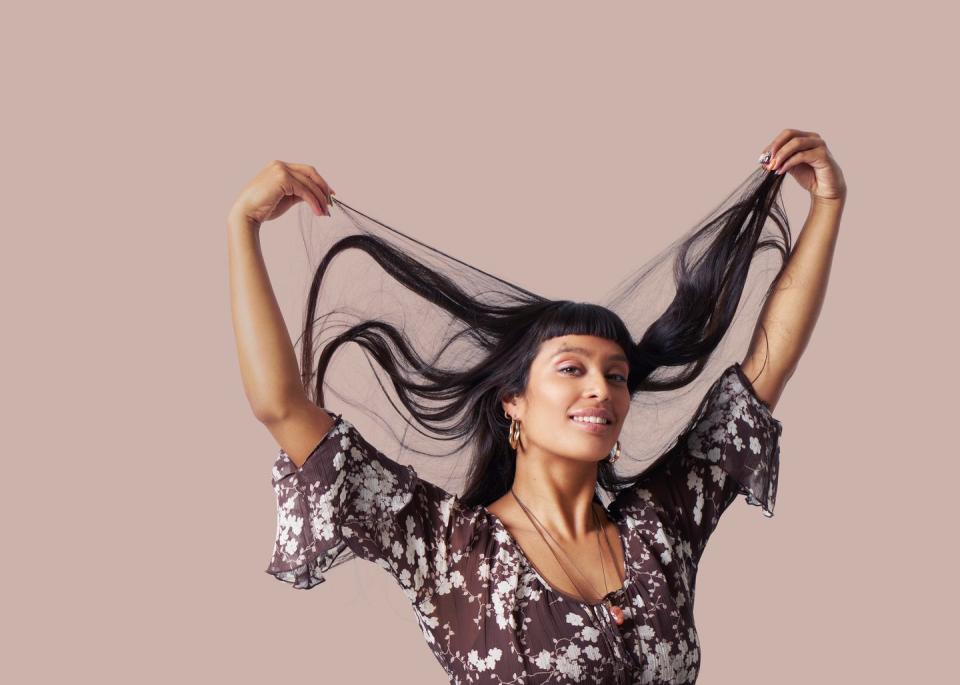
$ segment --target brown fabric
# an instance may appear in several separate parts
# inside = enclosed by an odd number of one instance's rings
[[[357,556],[387,569],[410,600],[427,643],[453,683],[695,683],[699,667],[700,647],[693,617],[696,570],[707,541],[723,512],[740,493],[772,517],[776,493],[782,425],[756,396],[738,363],[732,365],[712,385],[698,414],[664,459],[649,468],[635,486],[618,494],[606,509],[621,533],[627,575],[623,586],[609,595],[624,611],[625,622],[618,627],[602,605],[590,605],[554,590],[541,578],[501,522],[483,507],[464,507],[456,495],[418,477],[413,467],[397,464],[370,445],[350,422],[337,413],[335,424],[299,470],[282,450],[273,467],[273,484],[277,497],[277,534],[268,573],[300,590],[325,582],[328,570]]]

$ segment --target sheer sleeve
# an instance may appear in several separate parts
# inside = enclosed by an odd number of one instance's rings
[[[336,422],[299,469],[282,449],[273,466],[272,482],[277,502],[277,526],[272,558],[266,572],[298,589],[310,589],[326,580],[325,575],[330,569],[357,557],[376,563],[394,576],[412,602],[433,575],[433,566],[455,497],[441,488],[419,478],[412,466],[400,464],[386,457],[365,440],[351,423],[338,414],[332,415]]]
[[[693,421],[682,434],[661,468],[652,468],[649,478],[642,478],[637,484],[663,508],[679,534],[689,545],[694,564],[698,561],[722,514],[738,495],[744,495],[748,504],[760,506],[765,516],[772,518],[777,490],[782,425],[757,395],[738,362],[726,369],[708,391]]]

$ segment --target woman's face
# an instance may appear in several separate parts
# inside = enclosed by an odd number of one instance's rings
[[[581,460],[598,461],[607,457],[618,437],[630,405],[630,397],[627,385],[629,367],[622,348],[616,343],[603,338],[586,335],[566,335],[544,341],[531,367],[529,382],[524,394],[503,405],[506,411],[521,422],[521,443],[527,452],[538,449],[550,454]],[[571,418],[572,414],[585,409],[605,410],[610,421],[606,426],[578,423]]]

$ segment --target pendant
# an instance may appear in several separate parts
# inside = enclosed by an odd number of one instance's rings
[[[614,620],[618,626],[624,624],[624,615],[622,609],[618,606],[614,605],[612,602],[608,601],[608,609]]]

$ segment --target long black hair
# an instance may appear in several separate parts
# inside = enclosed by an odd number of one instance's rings
[[[502,399],[526,388],[532,362],[544,341],[562,335],[591,335],[617,342],[629,359],[628,388],[632,399],[643,393],[678,390],[697,378],[727,332],[737,312],[755,254],[770,247],[781,255],[779,267],[762,299],[767,300],[792,248],[789,224],[779,196],[783,176],[758,169],[707,218],[639,270],[622,281],[607,305],[545,298],[464,263],[375,220],[334,198],[351,230],[340,238],[327,225],[321,229],[332,243],[324,250],[309,287],[302,336],[301,371],[304,388],[313,403],[324,407],[325,376],[336,351],[347,343],[355,343],[386,375],[400,404],[410,417],[406,424],[426,429],[432,439],[459,441],[457,451],[469,445],[473,454],[460,500],[467,505],[487,505],[504,495],[512,485],[517,457],[508,440],[510,421],[504,414]],[[416,308],[433,305],[419,326],[411,326],[406,316],[389,320],[397,305],[382,288],[362,306],[366,311],[377,305],[384,315],[375,317],[345,308],[327,312],[319,305],[324,279],[338,257],[353,249],[368,255],[397,288],[417,297]],[[672,267],[673,298],[651,323],[637,326],[640,289],[657,266]],[[638,478],[619,475],[605,459],[598,466],[598,486],[612,495]],[[314,329],[331,330],[334,313],[350,314],[358,321],[318,344]],[[763,237],[769,218],[777,227],[772,236]],[[341,301],[350,296],[351,283],[342,284]],[[408,331],[420,333],[425,342],[416,345]],[[654,372],[665,369],[678,371],[668,378]]]

